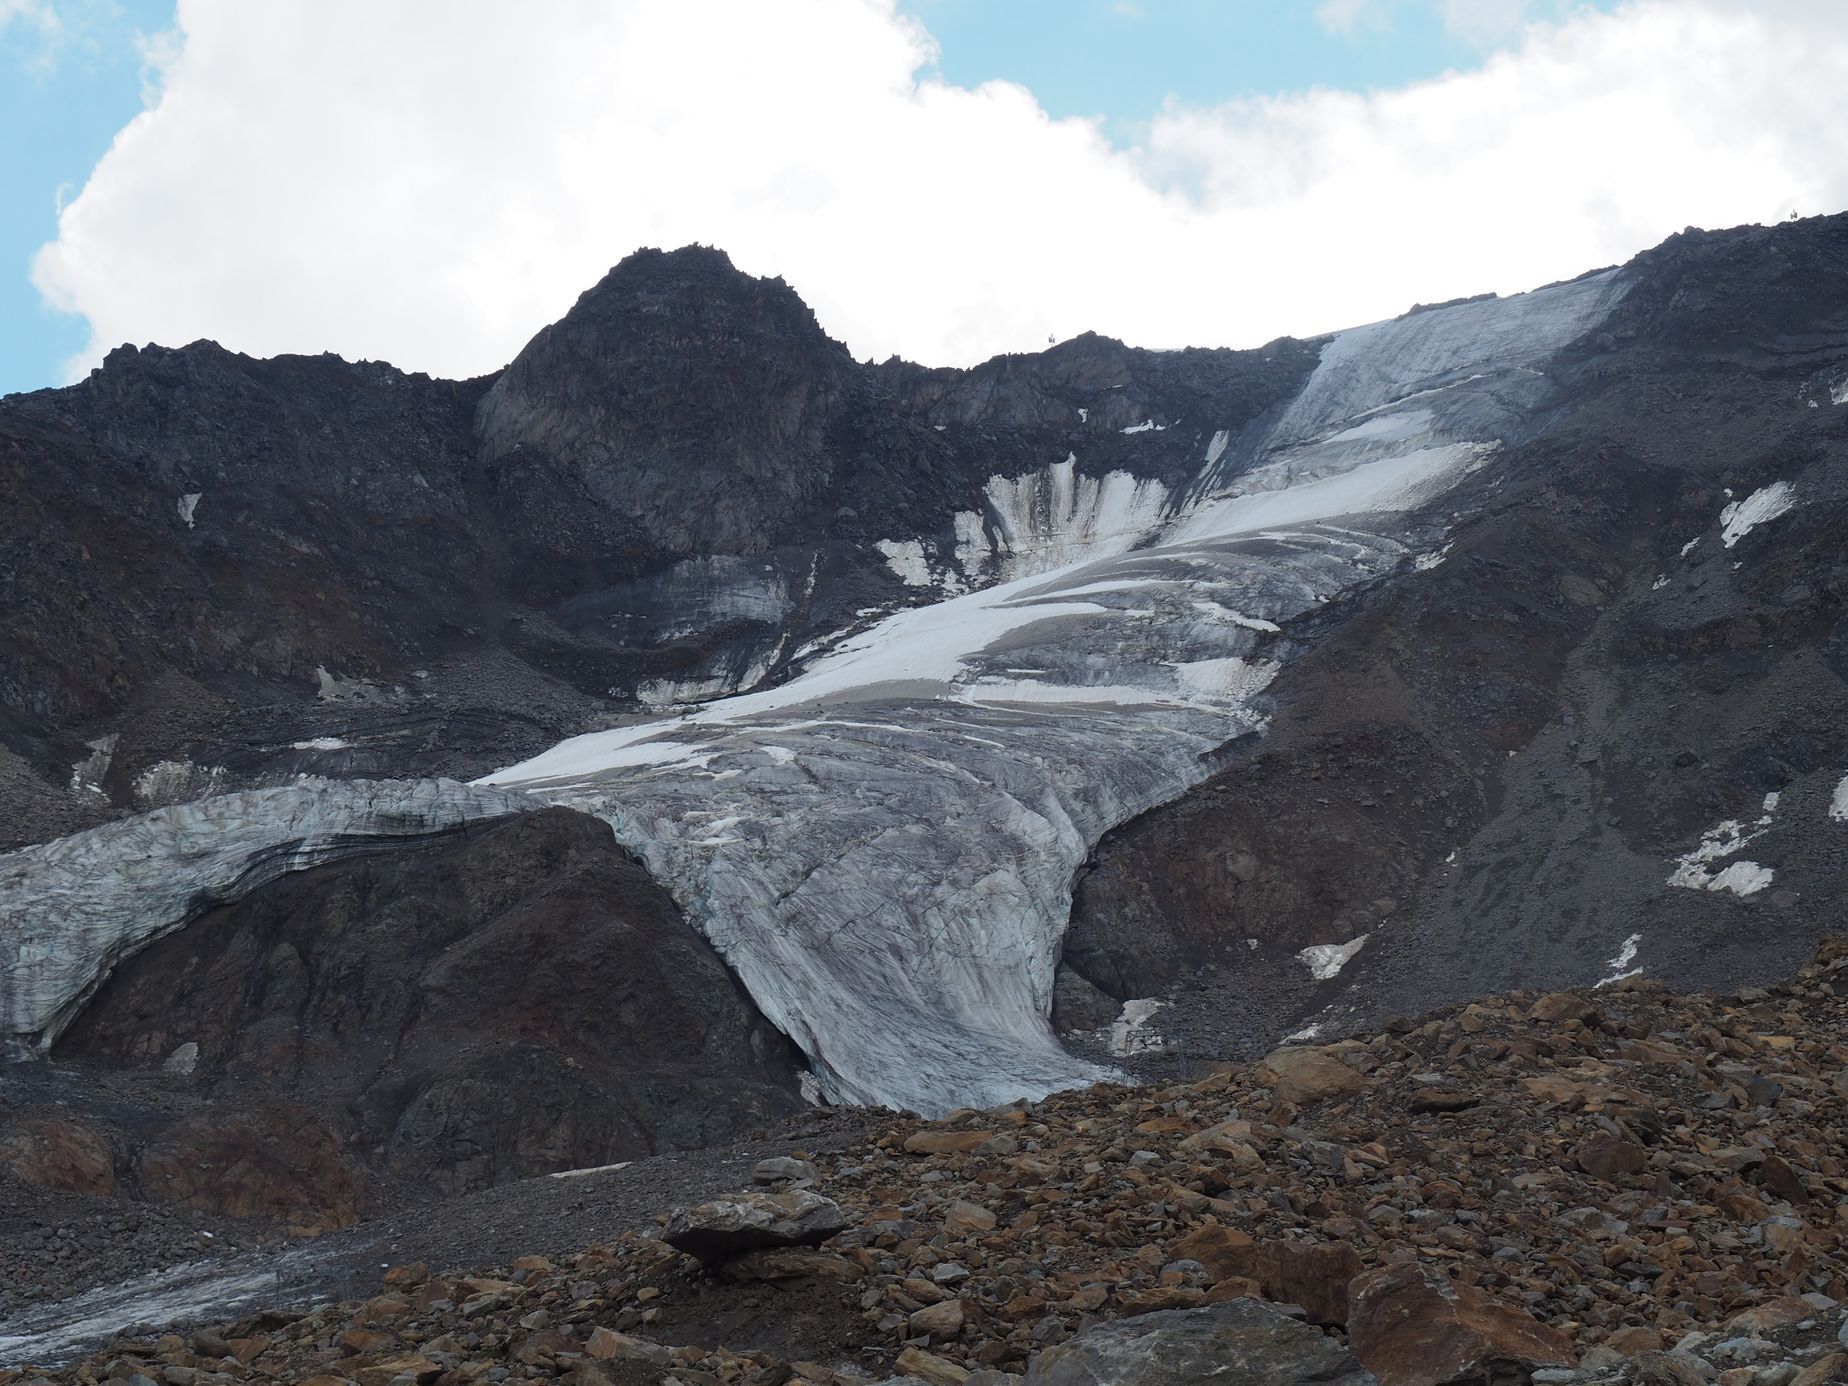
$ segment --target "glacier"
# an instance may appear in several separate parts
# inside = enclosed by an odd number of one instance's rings
[[[309,779],[286,787],[228,793],[155,810],[0,856],[0,1057],[19,1058],[49,1046],[119,960],[213,906],[236,901],[289,872],[460,830],[466,825],[538,807],[517,793],[446,780],[382,781]]]
[[[1265,686],[1304,646],[1291,623],[1366,582],[1417,579],[1473,498],[1492,490],[1497,452],[1524,437],[1550,393],[1549,358],[1602,322],[1628,287],[1618,270],[1517,296],[1431,309],[1332,336],[1305,387],[1278,412],[1236,431],[1189,420],[1211,434],[1191,483],[1173,490],[1122,472],[1085,478],[1071,456],[1023,479],[990,482],[984,512],[956,517],[957,551],[939,554],[919,535],[894,535],[878,548],[904,582],[938,597],[806,650],[798,675],[780,685],[571,739],[469,786],[405,804],[406,822],[432,811],[463,819],[558,803],[597,815],[641,858],[725,958],[766,1015],[804,1050],[828,1098],[934,1112],[1000,1103],[1114,1075],[1059,1046],[1046,1019],[1076,872],[1104,832],[1196,785],[1224,763],[1224,747],[1265,727]],[[112,866],[112,854],[147,854],[145,818],[0,858],[0,977],[7,1034],[42,1044],[116,960],[244,877],[311,862],[298,795],[318,794],[313,842],[349,844],[385,830],[388,816],[323,789],[213,798],[169,811],[155,863],[174,878],[155,893],[139,887],[155,869]],[[190,817],[213,817],[221,843],[204,856],[172,846]]]

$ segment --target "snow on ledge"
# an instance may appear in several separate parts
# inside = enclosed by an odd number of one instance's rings
[[[1299,951],[1296,955],[1309,969],[1315,980],[1326,981],[1335,978],[1351,958],[1360,951],[1371,935],[1364,933],[1345,943],[1312,945]]]
[[[1834,790],[1828,813],[1830,819],[1837,822],[1848,823],[1848,776],[1844,776]]]
[[[1756,527],[1780,516],[1792,509],[1796,502],[1795,492],[1789,482],[1780,480],[1756,491],[1745,500],[1729,503],[1721,512],[1723,547],[1730,548]]]
[[[1691,851],[1676,859],[1675,869],[1667,879],[1669,886],[1710,891],[1726,891],[1744,898],[1756,894],[1772,883],[1774,871],[1753,861],[1736,861],[1717,871],[1711,870],[1708,864],[1735,855],[1751,842],[1762,836],[1771,825],[1780,797],[1776,792],[1764,796],[1761,815],[1749,831],[1736,819],[1724,820],[1705,832],[1700,843]]]
[[[1628,977],[1640,974],[1642,968],[1633,966],[1642,937],[1639,932],[1625,939],[1617,952],[1606,964],[1609,971],[1606,976],[1596,983],[1595,987],[1602,988]]]

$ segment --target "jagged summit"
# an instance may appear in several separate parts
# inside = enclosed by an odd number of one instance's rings
[[[635,516],[645,536],[667,550],[687,551],[703,544],[734,552],[761,549],[794,510],[812,509],[834,472],[832,437],[851,402],[856,370],[847,349],[824,334],[812,313],[788,284],[743,275],[719,249],[688,247],[675,251],[644,250],[627,257],[518,355],[483,399],[477,418],[480,455],[488,464],[518,452],[543,456],[568,471],[598,503]]]

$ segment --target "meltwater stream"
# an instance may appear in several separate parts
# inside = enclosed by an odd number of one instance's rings
[[[471,786],[303,787],[202,801],[0,857],[0,1040],[42,1047],[118,958],[179,923],[201,898],[231,898],[275,871],[362,846],[368,836],[567,803],[608,820],[724,955],[765,1013],[803,1048],[830,1098],[935,1111],[1035,1095],[1106,1075],[1058,1046],[1046,1019],[1074,873],[1102,833],[1199,782],[1216,748],[1263,725],[1258,697],[1290,647],[1287,624],[1359,583],[1428,564],[1444,540],[1434,501],[1485,467],[1548,395],[1547,359],[1598,324],[1626,288],[1615,270],[1519,297],[1430,310],[1335,336],[1302,392],[1269,424],[1205,448],[1196,480],[1172,498],[1126,476],[1087,483],[1056,463],[1038,479],[992,483],[987,516],[958,517],[959,553],[938,554],[919,536],[895,535],[881,547],[907,582],[934,587],[940,601],[897,613],[812,655],[802,676],[769,691],[727,698],[689,713],[575,738]],[[238,800],[236,831],[199,831],[200,822],[223,823],[228,800]]]

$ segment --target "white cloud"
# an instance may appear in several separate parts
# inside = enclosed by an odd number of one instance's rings
[[[1506,40],[1533,17],[1550,13],[1556,17],[1565,15],[1574,8],[1574,0],[1320,0],[1315,13],[1318,24],[1332,32],[1345,35],[1390,29],[1396,12],[1414,6],[1437,9],[1447,33],[1471,43],[1486,46]]]
[[[119,341],[215,339],[256,354],[327,349],[455,376],[494,369],[634,246],[717,243],[749,272],[784,275],[858,354],[961,363],[1091,328],[1147,344],[1248,344],[1392,314],[1414,301],[1523,287],[1623,258],[1687,224],[1724,225],[1848,206],[1848,41],[1816,1],[1659,0],[1532,25],[1479,69],[1392,93],[1326,93],[1161,113],[1136,151],[1115,151],[1093,123],[1051,120],[1024,89],[997,82],[971,91],[924,78],[933,43],[885,0],[410,0],[383,6],[372,0],[181,0],[182,43],[165,51],[157,101],[120,134],[34,266],[47,300],[88,317],[94,335],[79,368]]]

